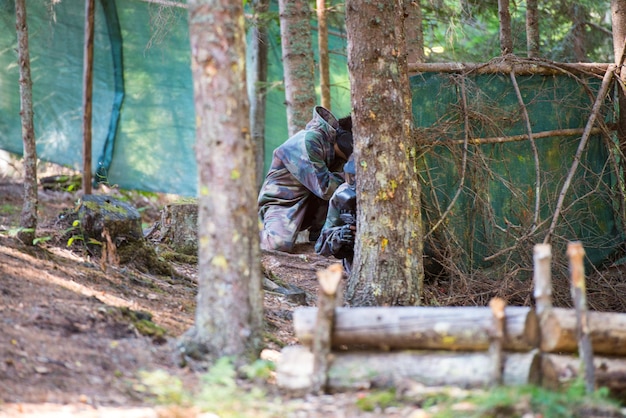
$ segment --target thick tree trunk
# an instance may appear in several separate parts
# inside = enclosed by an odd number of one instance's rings
[[[196,150],[199,180],[198,238],[199,242],[198,289],[195,329],[186,334],[197,344],[206,349],[211,356],[232,356],[245,361],[258,353],[262,339],[262,300],[260,254],[256,202],[257,193],[255,179],[254,147],[249,134],[249,106],[246,91],[245,54],[245,33],[242,3],[229,0],[194,0],[189,2],[189,26],[196,115]],[[220,31],[206,31],[206,21],[220,22]]]
[[[358,209],[354,267],[346,291],[346,300],[354,306],[380,305],[420,305],[423,276],[422,247],[422,223],[420,205],[420,187],[414,157],[417,153],[411,137],[412,116],[406,57],[402,1],[375,3],[347,0],[346,5],[346,23],[348,38],[348,60],[351,79],[360,81],[351,83],[354,126]]]
[[[253,142],[255,149],[256,184],[259,190],[264,179],[265,131],[265,119],[268,64],[268,47],[269,43],[267,23],[268,21],[267,14],[269,7],[269,0],[253,0],[252,5],[254,11],[255,23],[252,29],[251,41],[248,47],[251,61],[248,71],[248,94],[250,102],[250,122]]]
[[[314,79],[314,62],[310,26],[311,13],[307,0],[279,0],[279,5],[283,66],[285,84],[288,130],[290,137],[303,128],[311,118],[311,112],[316,103]]]
[[[379,348],[384,350],[399,349],[419,349],[477,351],[488,350],[493,327],[492,315],[489,309],[484,307],[362,307],[360,308],[337,308],[332,338],[333,347]],[[535,313],[531,308],[510,306],[505,309],[505,333],[503,339],[503,348],[508,351],[527,351],[538,346],[539,338],[539,331]],[[295,334],[301,344],[311,346],[316,327],[317,308],[298,308],[294,313],[293,321]]]
[[[539,57],[540,51],[540,36],[539,23],[538,0],[526,0],[526,25],[527,47],[527,54],[528,58],[535,58]]]
[[[26,244],[31,246],[36,235],[38,199],[37,186],[37,157],[33,116],[32,85],[30,66],[26,3],[25,0],[15,0],[16,26],[18,45],[18,56],[21,108],[20,112],[22,125],[24,176],[24,198],[20,221],[20,231],[17,238]]]
[[[331,111],[330,80],[329,60],[328,41],[328,31],[326,13],[326,0],[317,0],[318,37],[319,65],[321,99],[321,105]]]
[[[334,392],[364,389],[375,387],[395,387],[404,379],[409,379],[428,386],[438,386],[451,385],[466,388],[483,388],[491,385],[492,375],[492,358],[487,352],[461,352],[403,351],[392,352],[333,352],[334,359],[329,368],[327,386],[329,391]],[[305,346],[290,346],[283,349],[277,368],[277,383],[280,388],[301,392],[311,381],[313,356]],[[538,384],[540,377],[540,357],[537,350],[526,353],[504,353],[503,384],[510,386],[530,384]]]

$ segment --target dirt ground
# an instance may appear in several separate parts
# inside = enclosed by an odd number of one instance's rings
[[[179,367],[173,354],[177,338],[193,325],[197,284],[196,265],[172,262],[176,274],[171,277],[151,275],[123,266],[102,268],[99,261],[75,244],[70,247],[60,217],[63,212],[76,206],[80,193],[39,189],[39,216],[37,237],[50,238],[34,247],[23,246],[14,236],[14,230],[19,224],[23,187],[21,183],[6,177],[0,177],[0,336],[0,417],[21,416],[136,417],[171,416],[152,407],[151,399],[139,388],[138,372],[142,370],[162,370],[179,377],[193,390],[198,375],[191,370]],[[296,287],[304,292],[287,297],[272,291],[265,291],[266,348],[270,354],[283,346],[296,343],[291,324],[293,310],[299,306],[316,304],[316,272],[337,261],[316,255],[311,244],[299,244],[296,255],[269,251],[261,255],[264,272],[276,280]],[[328,410],[342,410],[345,416],[370,416],[356,411],[352,394],[332,397],[320,397],[301,407],[299,417],[329,416]],[[147,197],[137,194],[132,196],[132,202],[140,211],[144,225],[152,225],[160,216],[160,211],[174,196]],[[166,331],[164,335],[141,329],[136,325],[138,319],[149,319]],[[128,199],[114,190],[100,190],[93,193],[106,192],[116,197]],[[187,410],[179,416],[195,416]]]
[[[22,184],[12,178],[0,176],[0,336],[0,417],[188,417],[199,416],[193,411],[172,412],[156,409],[139,384],[138,372],[144,370],[164,370],[181,379],[192,390],[199,375],[188,368],[179,368],[173,353],[177,338],[193,325],[194,318],[197,272],[194,264],[172,262],[176,274],[170,277],[147,274],[126,266],[101,268],[99,260],[77,245],[67,246],[68,239],[59,215],[75,206],[80,194],[39,188],[39,220],[37,237],[50,238],[34,247],[24,246],[12,235],[18,224],[22,202]],[[337,261],[316,255],[311,244],[300,244],[295,254],[262,252],[262,265],[267,276],[302,290],[301,294],[291,298],[272,291],[265,291],[266,347],[269,353],[279,352],[282,346],[297,343],[292,331],[292,313],[299,305],[315,306],[317,287],[316,272]],[[271,392],[292,411],[290,416],[303,417],[372,417],[382,415],[381,411],[369,413],[358,410],[354,402],[363,394],[345,394],[290,400],[271,388]],[[149,226],[159,219],[161,208],[176,197],[164,196],[122,195],[116,190],[98,190],[131,201],[140,211],[144,225]],[[421,416],[417,406],[407,405],[384,411],[384,415],[392,417]],[[430,300],[445,292],[445,283],[429,282],[427,290]],[[140,319],[149,319],[161,329],[139,327]]]

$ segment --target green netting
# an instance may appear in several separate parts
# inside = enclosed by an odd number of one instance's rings
[[[444,221],[431,235],[434,244],[450,262],[448,267],[466,272],[503,267],[508,271],[531,266],[532,245],[543,240],[559,193],[579,141],[579,136],[559,136],[536,140],[541,171],[541,204],[537,229],[532,231],[535,196],[535,163],[529,141],[475,146],[469,146],[464,176],[462,145],[444,142],[450,139],[463,139],[467,112],[472,137],[491,137],[526,133],[519,106],[508,77],[423,74],[412,78],[414,119],[422,138],[441,141],[440,145],[428,148],[422,171],[424,216],[431,227],[445,214]],[[96,1],[93,110],[93,168],[110,183],[126,188],[196,196],[197,184],[195,154],[195,122],[186,9],[159,6],[136,0],[102,0]],[[84,2],[77,0],[54,2],[29,2],[28,9],[37,149],[41,159],[80,169],[82,162],[82,73]],[[615,251],[623,238],[615,208],[619,201],[606,138],[598,136],[591,139],[566,202],[554,241],[559,245],[574,239],[582,240],[592,264],[600,264]],[[582,84],[572,77],[517,77],[535,132],[585,126],[598,80]],[[19,154],[22,148],[19,108],[19,89],[13,0],[0,0],[0,148]],[[273,150],[287,138],[279,28],[277,20],[270,24],[270,40],[265,159],[267,168]],[[343,117],[350,109],[349,87],[344,38],[332,36],[329,41],[331,52],[332,112]],[[467,94],[467,106],[462,105],[461,92]],[[314,49],[318,38],[312,35]],[[460,196],[453,199],[460,186]],[[611,115],[608,107],[602,114]]]
[[[195,118],[186,9],[159,6],[141,1],[96,1],[93,104],[93,147],[92,158],[95,178],[125,188],[196,196],[197,181],[194,150],[195,138]],[[27,5],[32,68],[35,123],[38,157],[79,170],[82,166],[82,86],[84,3],[79,0],[63,0],[58,3],[34,2]],[[0,29],[0,65],[3,71],[0,77],[0,148],[19,154],[22,150],[19,110],[19,92],[14,9],[12,0],[0,0],[0,17],[4,23]],[[268,84],[265,162],[268,167],[273,149],[287,139],[279,28],[275,20],[270,27],[270,48]],[[332,110],[340,116],[349,113],[349,90],[344,39],[331,35],[329,42],[331,53]],[[317,38],[313,33],[314,49]]]
[[[466,131],[469,138],[495,138],[527,134],[525,119],[510,76],[500,75],[481,75],[467,76],[431,73],[412,77],[413,109],[420,143],[436,142],[426,151],[422,169],[424,215],[431,228],[444,219],[431,235],[449,265],[465,274],[484,269],[517,274],[524,268],[528,277],[532,264],[532,246],[543,241],[550,226],[558,198],[580,142],[581,134],[536,139],[536,155],[529,140],[486,144],[464,146]],[[618,212],[621,200],[616,181],[616,168],[610,157],[611,141],[599,134],[591,137],[565,200],[553,240],[554,256],[562,259],[567,241],[579,240],[583,242],[589,261],[597,265],[615,253],[623,238]],[[600,83],[598,79],[577,79],[565,76],[535,76],[516,77],[523,101],[534,133],[585,127]],[[537,211],[536,189],[537,169],[539,173],[540,199]],[[613,115],[608,101],[601,114]]]

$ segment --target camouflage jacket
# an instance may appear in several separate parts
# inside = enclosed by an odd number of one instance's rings
[[[331,112],[320,106],[315,106],[313,119],[307,124],[305,129],[300,131],[274,150],[272,163],[261,189],[258,198],[259,214],[261,218],[269,205],[277,205],[290,207],[305,203],[308,196],[313,194],[324,200],[329,200],[335,190],[343,181],[342,165],[345,162],[335,156],[334,146],[338,122]]]

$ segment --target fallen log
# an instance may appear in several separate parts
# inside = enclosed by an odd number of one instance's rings
[[[547,388],[555,390],[566,388],[576,380],[580,374],[580,358],[573,355],[549,354],[543,354],[541,359],[542,379],[542,385]],[[626,358],[595,356],[594,360],[596,388],[604,387],[608,388],[614,398],[622,400],[626,400]]]
[[[493,327],[492,311],[487,307],[358,307],[354,308],[337,308],[332,339],[334,348],[358,348],[369,347],[387,350],[396,349],[420,349],[468,351],[485,351],[489,349]],[[505,322],[503,344],[503,349],[507,351],[527,351],[539,346],[539,331],[535,312],[530,307],[505,307]],[[301,344],[311,346],[316,322],[317,308],[303,307],[295,310],[293,319],[295,334]]]
[[[336,392],[383,387],[397,386],[402,380],[409,379],[428,386],[437,386],[452,385],[464,388],[482,388],[490,386],[492,379],[492,358],[487,352],[463,352],[407,350],[392,352],[333,352],[328,374],[327,387],[328,392]],[[306,346],[288,346],[283,349],[277,367],[277,383],[280,388],[292,392],[305,392],[310,385],[313,373],[313,355]],[[511,386],[530,384],[538,384],[540,380],[540,357],[536,349],[526,353],[505,353],[503,365],[503,384]]]
[[[616,356],[626,356],[626,314],[622,313],[588,311],[588,325],[592,348],[594,353]],[[555,308],[543,319],[541,330],[541,350],[550,353],[576,353],[578,350],[576,324],[576,314],[573,309],[559,308]]]

